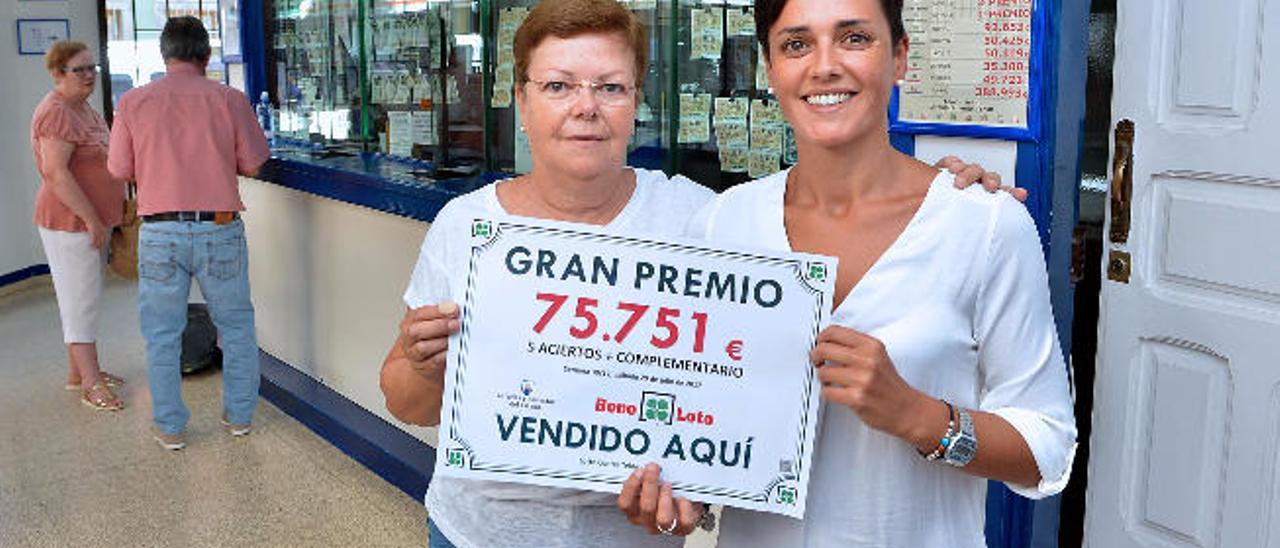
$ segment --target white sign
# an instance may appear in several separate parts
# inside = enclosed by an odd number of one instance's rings
[[[926,0],[906,0],[902,17],[911,43],[905,84],[900,88],[898,120],[907,122],[954,124],[1020,128],[1028,128],[1033,0],[951,0],[945,3]]]
[[[17,24],[19,55],[43,55],[56,42],[69,39],[69,19],[18,19]]]
[[[574,225],[509,218],[475,221],[460,332],[450,342],[436,474],[617,493],[633,469],[656,461],[677,494],[695,500],[799,517],[803,515],[820,390],[808,354],[830,314],[836,259],[804,254],[738,252],[607,234]]]

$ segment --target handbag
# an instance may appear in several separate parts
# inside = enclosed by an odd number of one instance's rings
[[[130,280],[138,280],[138,252],[139,232],[141,221],[137,214],[137,197],[136,184],[127,185],[125,199],[123,203],[124,212],[121,223],[113,229],[109,249],[109,258],[108,263],[111,270],[123,278]]]

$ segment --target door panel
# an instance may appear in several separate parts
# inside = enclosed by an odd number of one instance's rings
[[[1135,383],[1131,384],[1131,397],[1139,412],[1134,415],[1126,443],[1133,455],[1128,459],[1134,467],[1126,482],[1134,496],[1127,501],[1136,528],[1153,537],[1164,537],[1177,545],[1210,546],[1217,537],[1222,505],[1221,497],[1224,473],[1230,392],[1229,371],[1226,360],[1207,349],[1175,340],[1142,340],[1140,344]],[[1188,401],[1203,402],[1202,406],[1185,406]]]
[[[1109,250],[1131,256],[1129,281],[1103,280],[1085,543],[1097,547],[1280,547],[1280,475],[1280,284],[1280,65],[1280,0],[1124,0],[1118,3],[1113,117],[1133,121],[1133,162],[1125,168],[1132,175],[1131,228],[1108,243]]]
[[[1208,176],[1180,175],[1155,177],[1155,199],[1165,215],[1156,219],[1155,233],[1161,235],[1149,262],[1157,271],[1154,277],[1159,289],[1180,285],[1192,289],[1210,299],[1220,299],[1225,304],[1252,307],[1280,314],[1280,237],[1280,197],[1278,190],[1227,180],[1213,180]],[[1239,258],[1247,258],[1255,262],[1248,268],[1240,268]]]
[[[1140,3],[1159,4],[1139,17],[1154,16],[1152,37],[1160,36],[1154,59],[1161,72],[1152,81],[1159,96],[1160,122],[1170,127],[1190,131],[1198,128],[1222,131],[1243,129],[1256,103],[1261,65],[1261,35],[1263,0],[1216,0],[1210,3],[1199,0],[1140,0]]]

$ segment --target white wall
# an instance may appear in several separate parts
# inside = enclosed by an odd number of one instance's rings
[[[95,53],[99,45],[96,1],[81,0],[26,2],[6,0],[0,3],[0,126],[0,245],[0,276],[46,262],[36,232],[31,222],[36,191],[39,183],[30,145],[30,120],[35,107],[52,86],[51,80],[44,68],[42,55],[17,55],[16,20],[20,18],[41,18],[66,19],[70,20],[71,38],[85,42]],[[88,100],[99,111],[102,103],[100,91]]]
[[[386,411],[378,383],[381,364],[395,337],[405,306],[401,300],[428,224],[250,179],[242,179],[240,191],[247,210],[244,214],[259,347],[372,412],[428,443],[435,444],[435,429],[403,425]]]

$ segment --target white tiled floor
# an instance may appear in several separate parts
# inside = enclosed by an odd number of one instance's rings
[[[261,402],[252,434],[244,439],[227,436],[219,426],[221,382],[217,372],[193,375],[184,381],[184,396],[193,416],[188,428],[188,448],[178,452],[162,451],[149,436],[150,414],[142,342],[138,329],[135,286],[115,279],[106,288],[100,349],[104,368],[129,380],[121,394],[128,408],[118,413],[97,412],[77,403],[77,393],[62,390],[67,367],[52,290],[45,284],[0,298],[0,546],[426,546],[425,513],[422,506],[266,402]]]

